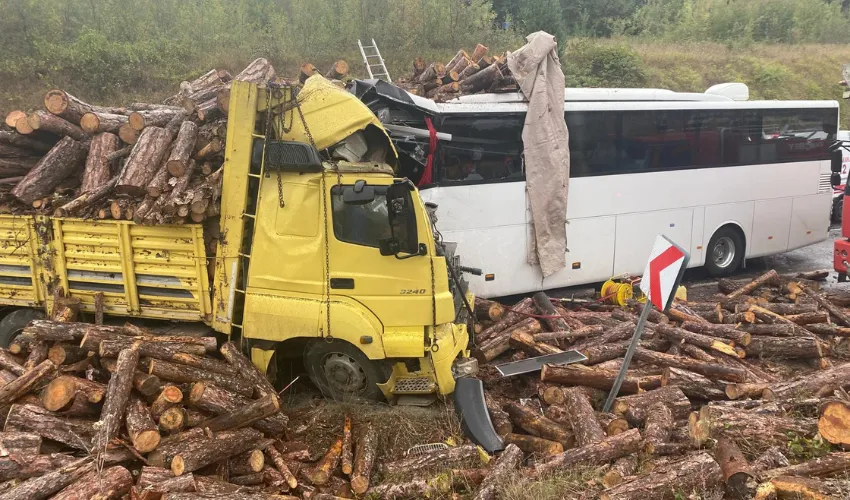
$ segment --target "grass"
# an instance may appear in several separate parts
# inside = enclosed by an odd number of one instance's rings
[[[558,500],[567,499],[576,500],[596,498],[601,489],[595,481],[600,476],[598,468],[575,467],[568,470],[550,474],[540,478],[532,478],[525,474],[518,472],[508,477],[498,488],[498,498],[505,500]]]

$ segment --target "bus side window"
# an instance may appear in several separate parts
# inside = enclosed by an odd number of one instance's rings
[[[488,115],[448,117],[440,124],[439,131],[451,134],[453,138],[451,142],[441,141],[439,146],[438,177],[440,182],[458,182],[469,183],[505,180],[510,181],[524,179],[522,156],[522,118],[518,116]]]

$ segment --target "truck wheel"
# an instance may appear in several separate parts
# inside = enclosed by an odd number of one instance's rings
[[[843,196],[835,198],[833,202],[831,217],[831,223],[835,225],[840,224],[842,219],[843,203]]]
[[[12,342],[31,321],[45,318],[45,314],[41,311],[32,309],[18,309],[5,316],[0,322],[0,347],[4,348],[8,348]]]
[[[708,245],[705,266],[710,275],[717,277],[729,276],[739,269],[744,258],[744,241],[742,236],[736,227],[731,226],[724,226],[717,230],[710,240]]]
[[[322,392],[326,397],[338,401],[350,401],[360,399],[379,401],[383,399],[383,394],[376,384],[387,382],[390,374],[382,362],[369,360],[360,350],[345,341],[335,340],[328,342],[324,340],[313,340],[306,346],[304,354],[304,364],[311,380]]]

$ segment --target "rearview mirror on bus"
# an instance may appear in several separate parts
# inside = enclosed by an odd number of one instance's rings
[[[839,147],[834,149],[830,152],[831,168],[831,172],[840,174],[842,169],[843,159],[843,147]]]

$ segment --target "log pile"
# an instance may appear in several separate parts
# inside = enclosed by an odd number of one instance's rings
[[[617,375],[643,304],[632,300],[625,308],[598,301],[580,302],[553,300],[541,293],[509,306],[478,298],[475,304],[475,355],[482,367],[487,407],[498,434],[525,454],[520,476],[543,477],[578,466],[596,467],[599,498],[631,500],[696,496],[709,497],[714,490],[731,498],[781,498],[802,492],[822,494],[800,498],[846,498],[832,493],[850,494],[846,480],[829,479],[849,464],[850,455],[839,450],[850,443],[850,399],[844,389],[850,385],[850,367],[844,347],[850,322],[845,296],[820,292],[821,273],[785,278],[772,270],[749,282],[719,281],[717,294],[698,301],[676,301],[667,313],[653,311],[611,413],[602,413],[602,404]],[[544,365],[540,372],[502,379],[493,365],[571,349],[582,352],[589,360],[566,366]],[[799,446],[810,446],[817,451],[800,455]]]
[[[275,78],[275,70],[266,59],[259,58],[235,76],[224,70],[213,69],[192,81],[182,83],[178,94],[166,100],[166,104],[132,103],[124,107],[106,107],[89,104],[62,90],[51,90],[44,97],[43,108],[29,113],[14,109],[5,118],[10,131],[0,130],[0,213],[26,214],[33,213],[79,218],[129,220],[142,224],[178,224],[204,221],[220,214],[222,170],[230,86],[233,80],[265,83]]]
[[[436,61],[427,64],[420,58],[414,58],[412,75],[395,79],[395,84],[413,94],[441,101],[452,99],[459,96],[485,92],[517,92],[518,87],[508,67],[506,54],[490,55],[488,47],[478,44],[470,53],[462,49],[447,63]]]

